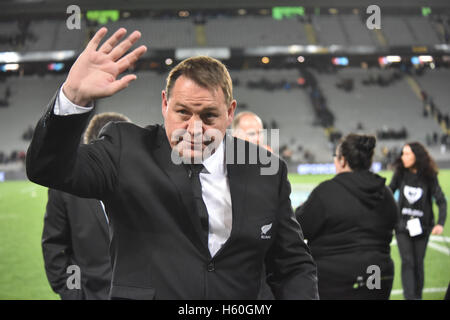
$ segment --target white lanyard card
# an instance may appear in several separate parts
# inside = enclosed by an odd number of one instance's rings
[[[407,228],[411,237],[413,237],[422,234],[422,229],[421,224],[419,218],[414,218],[407,221]]]

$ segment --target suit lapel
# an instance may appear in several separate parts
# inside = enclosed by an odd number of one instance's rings
[[[89,199],[88,203],[89,205],[90,210],[91,209],[98,220],[102,230],[107,240],[109,241],[109,229],[107,221],[105,216],[105,212],[104,212],[99,200],[93,199]]]
[[[210,255],[207,243],[203,242],[201,236],[202,232],[200,219],[193,206],[193,195],[190,180],[189,182],[188,174],[184,166],[174,164],[171,158],[171,150],[165,131],[163,127],[158,127],[156,147],[153,154],[160,167],[167,175],[176,189],[186,211],[179,213],[179,217],[184,224],[189,226],[192,232],[188,232],[194,244],[207,255]]]
[[[227,174],[229,182],[232,207],[232,230],[229,238],[222,247],[216,254],[216,256],[233,242],[239,233],[242,224],[242,220],[245,215],[245,202],[248,180],[248,169],[246,164],[238,164],[237,159],[236,139],[227,135],[226,137],[225,144],[226,148],[234,148],[234,160],[229,163],[231,161],[227,161]]]

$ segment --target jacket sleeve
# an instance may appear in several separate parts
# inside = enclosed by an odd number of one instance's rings
[[[71,258],[72,252],[72,248],[70,226],[70,222],[67,213],[67,208],[61,192],[49,188],[48,193],[48,200],[46,208],[42,238],[42,247],[45,269],[48,280],[53,290],[60,295],[63,300],[69,300],[78,299],[81,294],[81,290],[72,290],[68,289],[66,284],[69,274],[67,274],[67,267],[73,263]]]
[[[446,198],[439,184],[437,177],[435,177],[431,192],[435,200],[439,210],[439,215],[438,219],[437,224],[444,226],[446,220],[447,210],[447,203]]]
[[[32,182],[83,197],[100,199],[114,188],[119,164],[120,134],[112,122],[104,128],[99,139],[88,145],[80,145],[80,139],[90,115],[92,112],[77,115],[61,116],[55,115],[53,111],[56,95],[51,101],[44,116],[38,122],[30,145],[27,152],[26,163],[27,176]]]
[[[317,235],[323,228],[326,222],[325,208],[323,206],[322,202],[319,197],[318,193],[318,189],[316,187],[311,193],[306,201],[300,206],[296,209],[295,214],[297,219],[301,226],[305,236],[309,243],[313,242]]]
[[[280,195],[278,223],[276,237],[266,257],[266,265],[268,277],[267,281],[271,288],[276,299],[318,299],[317,274],[317,269],[309,250],[308,246],[305,244],[301,228],[294,215],[289,197],[291,190],[290,185],[287,179],[287,169],[285,163],[281,160],[281,180],[279,193]]]
[[[394,194],[397,189],[399,188],[400,184],[400,179],[399,175],[395,172],[394,172],[393,176],[389,185],[389,187],[391,190],[393,194]]]
[[[391,219],[391,228],[395,228],[401,220],[400,209],[399,211],[398,203],[396,202],[391,189],[387,186],[385,188],[385,201],[387,208],[389,208],[390,215],[389,216]]]

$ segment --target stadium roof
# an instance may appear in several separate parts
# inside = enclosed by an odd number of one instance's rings
[[[79,6],[84,10],[103,10],[107,9],[130,10],[139,10],[152,9],[156,10],[173,9],[211,9],[256,8],[269,8],[275,6],[327,7],[346,8],[362,8],[374,4],[374,0],[301,0],[229,0],[225,1],[221,0],[167,0],[163,1],[159,0],[79,0],[75,1],[71,0],[3,0],[0,4],[0,9],[1,15],[11,14],[42,13],[51,13],[60,12],[65,9],[70,5],[75,4]],[[446,0],[379,0],[375,3],[383,9],[396,8],[426,7],[437,8],[450,8],[450,1]]]

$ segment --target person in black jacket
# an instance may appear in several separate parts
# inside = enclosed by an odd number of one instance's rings
[[[111,266],[109,250],[109,222],[102,203],[96,199],[81,198],[55,189],[49,188],[42,238],[42,246],[45,269],[48,280],[53,290],[60,295],[62,300],[101,300],[108,299],[111,281]],[[89,123],[83,138],[84,144],[89,144],[96,138],[103,127],[111,121],[131,121],[123,115],[112,112],[96,114]]]
[[[319,294],[321,299],[388,299],[393,284],[394,266],[390,254],[390,244],[393,234],[393,230],[398,218],[397,207],[391,191],[385,184],[385,179],[369,171],[377,139],[372,136],[349,134],[338,144],[334,161],[337,174],[333,179],[325,181],[313,190],[305,203],[296,209],[296,215],[317,265]]]
[[[395,171],[389,186],[393,192],[399,189],[399,196],[398,201],[401,218],[396,228],[396,238],[402,262],[402,278],[403,292],[405,299],[421,299],[424,282],[424,260],[430,233],[436,235],[442,234],[444,224],[446,219],[447,203],[437,178],[438,172],[436,164],[422,144],[418,142],[407,143],[403,148],[401,156],[395,162]],[[436,225],[432,208],[432,198],[434,198],[439,209],[439,217]]]
[[[143,128],[131,123],[110,123],[103,129],[99,139],[88,145],[78,145],[84,125],[95,107],[94,100],[110,96],[125,88],[137,77],[132,74],[118,76],[133,65],[146,50],[145,45],[126,53],[141,36],[137,30],[123,40],[127,30],[121,28],[100,45],[108,29],[101,27],[73,65],[65,82],[55,95],[37,126],[27,154],[27,176],[33,182],[77,195],[102,200],[110,221],[112,279],[110,299],[256,299],[260,290],[261,278],[265,264],[270,286],[276,299],[318,299],[316,266],[304,241],[300,226],[295,218],[289,197],[290,191],[286,163],[275,155],[256,145],[230,136],[225,130],[232,123],[237,103],[232,94],[232,81],[226,66],[216,59],[204,56],[188,58],[176,65],[168,75],[165,89],[161,93],[161,110],[165,125],[156,124]]]

